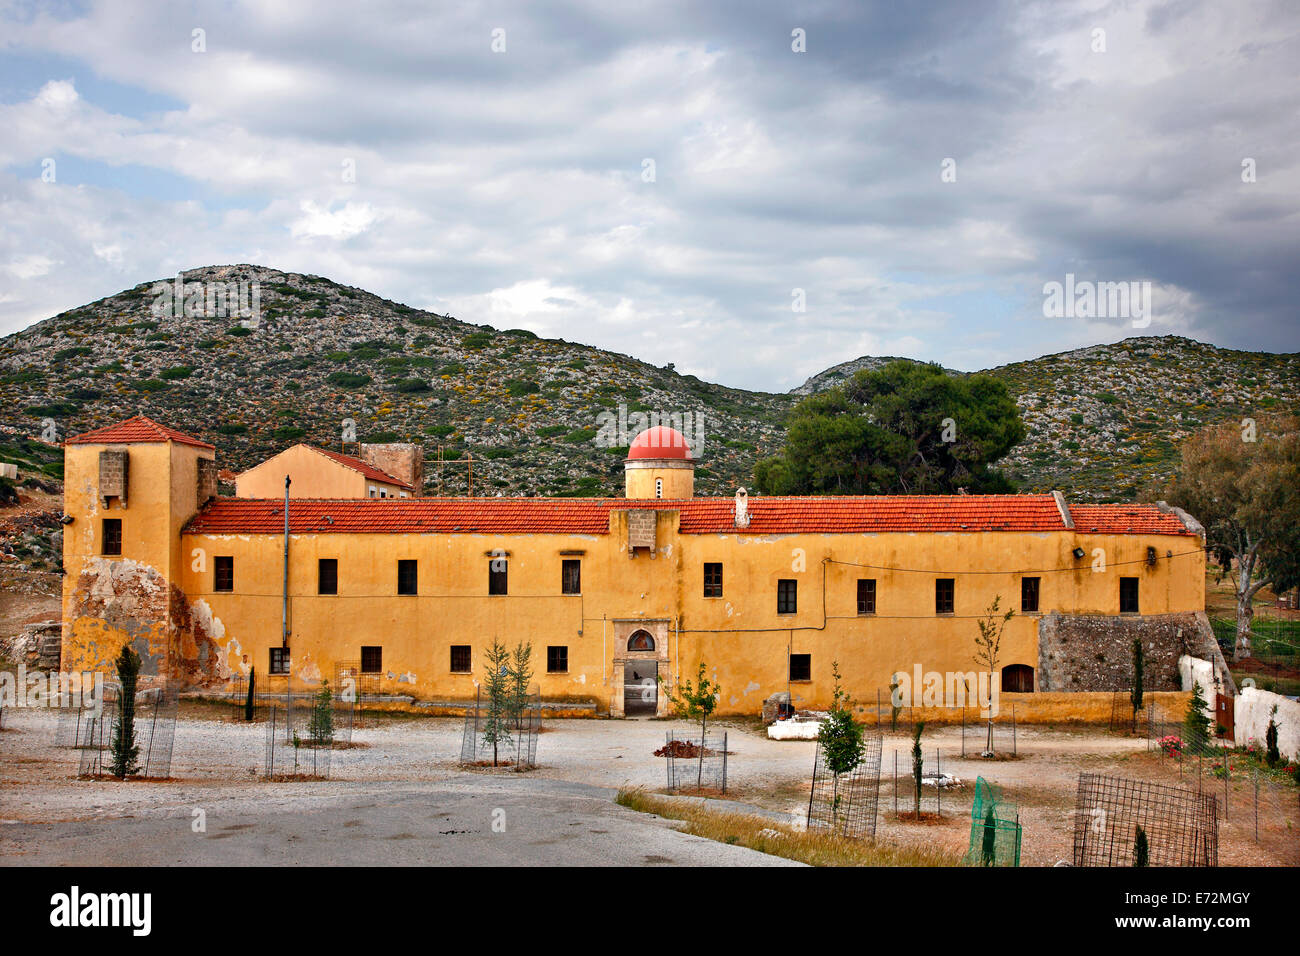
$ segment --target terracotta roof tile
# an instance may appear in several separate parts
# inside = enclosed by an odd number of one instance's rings
[[[138,415],[122,422],[68,438],[64,444],[106,444],[151,443],[171,441],[202,448],[215,449],[213,445],[160,424],[142,415]]]
[[[289,510],[291,533],[400,533],[607,534],[610,511],[630,509],[677,510],[682,534],[736,533],[733,498],[669,500],[506,498],[401,498],[395,499],[294,499]],[[1041,532],[1065,530],[1053,498],[1047,495],[998,495],[988,496],[750,497],[748,534],[931,532]],[[187,533],[280,533],[283,529],[283,506],[280,500],[218,498],[213,500],[187,524]],[[1078,529],[1132,533],[1191,534],[1177,518],[1148,505],[1072,506]],[[1083,507],[1087,520],[1081,519],[1078,509]]]
[[[1174,513],[1162,511],[1153,504],[1070,504],[1070,512],[1079,533],[1110,533],[1193,534]]]
[[[315,446],[306,445],[313,450],[320,453],[345,466],[362,473],[367,479],[380,481],[410,490],[414,487],[409,483],[379,469],[361,459]]]

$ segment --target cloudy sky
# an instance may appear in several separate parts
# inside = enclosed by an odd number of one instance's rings
[[[824,367],[863,354],[902,354],[969,370],[1130,335],[1173,333],[1249,350],[1300,350],[1300,8],[1294,2],[882,3],[835,2],[526,3],[272,3],[0,2],[0,334],[138,283],[208,264],[247,262],[321,275],[461,319],[592,343],[732,385],[783,391]],[[1150,325],[1122,316],[1044,317],[1045,283],[1150,282]]]

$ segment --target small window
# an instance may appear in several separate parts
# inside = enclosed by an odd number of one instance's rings
[[[797,613],[797,581],[792,579],[780,579],[778,583],[778,590],[777,613],[782,614],[792,614]]]
[[[562,564],[562,593],[568,595],[577,595],[581,593],[581,561],[577,559],[563,559]]]
[[[214,592],[233,592],[233,556],[215,556],[214,561]]]
[[[703,596],[707,598],[721,598],[723,594],[723,566],[721,562],[715,563],[704,563],[704,569]]]
[[[857,614],[862,615],[872,615],[876,613],[876,579],[859,579],[857,583]]]
[[[337,580],[338,560],[333,558],[323,558],[318,560],[318,593],[324,595],[337,595]]]
[[[361,655],[360,666],[362,674],[377,674],[382,672],[382,646],[361,646]]]
[[[955,579],[936,579],[935,604],[936,614],[954,614]]]
[[[506,595],[508,591],[508,560],[503,557],[494,557],[489,560],[489,595]]]
[[[369,486],[368,491],[370,498],[377,498],[377,490],[375,486]]]
[[[418,561],[413,559],[398,560],[398,580],[397,591],[399,595],[418,595]]]
[[[789,658],[789,681],[811,681],[811,654],[791,654]]]
[[[656,478],[655,483],[655,498],[663,498],[663,478]]]
[[[467,674],[471,672],[471,645],[451,645],[450,650],[450,670],[454,673],[463,673]]]
[[[567,646],[548,646],[547,651],[547,673],[566,673],[568,670]]]
[[[1022,577],[1022,612],[1035,613],[1039,611],[1040,577]]]
[[[122,555],[122,526],[121,519],[102,519],[102,555]]]
[[[1139,613],[1139,579],[1135,577],[1121,577],[1120,582],[1120,613]]]
[[[290,671],[290,652],[289,648],[281,647],[270,647],[269,669],[269,673],[273,675],[287,675]]]

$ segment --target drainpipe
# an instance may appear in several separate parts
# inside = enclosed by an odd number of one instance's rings
[[[289,648],[288,597],[289,587],[289,536],[290,532],[289,511],[289,499],[291,479],[289,475],[285,475],[284,521],[283,578],[282,623],[282,648]]]

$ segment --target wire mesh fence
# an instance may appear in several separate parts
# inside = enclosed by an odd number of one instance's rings
[[[951,794],[945,802],[944,789],[956,786],[955,779],[944,773],[941,752],[937,747],[928,758],[923,750],[919,765],[915,762],[912,750],[901,751],[896,749],[892,751],[893,793],[893,814],[900,820],[921,820],[942,817],[946,802],[952,811],[956,802]]]
[[[1219,813],[1216,797],[1185,788],[1089,773],[1080,773],[1076,802],[1073,859],[1074,866],[1153,866],[1186,867],[1217,866]]]
[[[522,698],[508,701],[496,708],[478,692],[474,703],[466,708],[463,728],[460,764],[470,766],[507,766],[520,771],[536,767],[537,738],[541,730],[541,696],[535,686]]]
[[[102,705],[98,710],[85,706],[61,709],[55,735],[74,742],[65,745],[80,749],[78,772],[79,777],[100,777],[122,770],[129,778],[170,779],[179,704],[179,683],[169,679],[162,679],[135,692],[129,712],[119,686],[106,686]],[[131,745],[136,749],[134,756],[126,760],[127,768],[114,767],[114,739],[125,720],[131,720]]]
[[[115,702],[121,686],[116,682],[104,682],[101,696],[97,701],[82,694],[73,695],[67,688],[63,688],[55,699],[59,711],[55,726],[54,747],[79,748],[90,745],[92,732],[90,718],[98,716],[109,701]]]
[[[874,838],[877,826],[883,737],[880,733],[865,735],[861,759],[852,769],[837,774],[827,765],[820,741],[816,750],[807,824],[809,830],[825,830],[837,835],[855,839]]]
[[[1018,867],[1023,833],[1017,806],[1004,800],[998,788],[979,777],[976,782],[975,795],[971,813],[971,835],[965,862],[970,865]]]
[[[655,753],[667,757],[667,790],[672,793],[726,793],[728,766],[728,737],[725,731],[721,736],[687,737],[679,736],[673,731],[667,731],[664,749]]]
[[[352,704],[338,700],[327,692],[303,695],[286,694],[278,698],[268,698],[265,707],[265,755],[264,778],[271,781],[295,779],[330,779],[332,753],[336,745],[336,715],[345,718]]]

